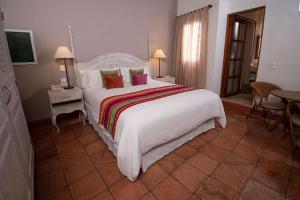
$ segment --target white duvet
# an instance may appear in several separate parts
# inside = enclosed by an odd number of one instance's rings
[[[117,158],[118,166],[122,174],[126,176],[132,181],[136,179],[139,173],[141,166],[142,155],[159,145],[166,143],[173,139],[177,138],[194,129],[203,123],[215,117],[223,128],[226,124],[226,119],[221,99],[215,93],[201,89],[178,94],[147,102],[131,107],[121,113],[116,125],[115,142],[118,146],[117,151]],[[103,99],[109,96],[127,93],[150,88],[165,86],[171,84],[150,80],[147,85],[135,86],[130,86],[123,88],[114,89],[94,88],[89,88],[85,90],[85,99],[91,108],[94,119],[98,122],[99,109],[100,103]]]

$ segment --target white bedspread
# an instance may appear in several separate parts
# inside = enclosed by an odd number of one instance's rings
[[[123,112],[121,114],[116,125],[115,142],[118,146],[117,155],[118,166],[123,175],[127,176],[132,181],[136,179],[139,173],[141,166],[141,156],[157,146],[163,144],[179,137],[192,130],[208,120],[216,118],[223,128],[227,124],[222,102],[218,95],[207,90],[201,89],[170,96],[152,101],[143,103],[129,108]],[[101,88],[90,88],[85,90],[85,99],[93,110],[93,116],[97,122],[98,120],[100,102],[106,97],[114,95],[127,93],[150,88],[163,86],[171,84],[151,80],[147,85],[135,86],[108,90]]]

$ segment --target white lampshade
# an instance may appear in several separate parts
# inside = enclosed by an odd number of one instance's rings
[[[163,51],[162,49],[157,49],[159,50],[156,50],[153,56],[153,58],[166,58],[166,56]]]
[[[59,47],[58,47],[54,56],[55,59],[72,58],[74,58],[74,56],[68,48],[68,47],[61,46]]]

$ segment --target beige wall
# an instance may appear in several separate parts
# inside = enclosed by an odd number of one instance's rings
[[[71,25],[73,30],[74,43],[78,62],[87,61],[99,55],[112,52],[126,52],[135,55],[144,60],[148,60],[148,34],[150,34],[152,39],[152,49],[159,48],[164,49],[168,59],[162,63],[162,74],[169,74],[172,58],[173,40],[175,28],[175,22],[177,2],[173,0],[93,0],[86,1],[78,0],[53,0],[49,1],[29,0],[24,1],[18,0],[0,0],[0,5],[5,14],[5,28],[28,29],[33,31],[38,58],[39,65],[20,66],[14,67],[18,85],[24,108],[26,115],[28,121],[32,121],[47,118],[49,117],[49,106],[46,90],[51,84],[59,82],[59,78],[64,76],[64,72],[59,72],[59,66],[53,62],[53,58],[56,48],[61,45],[69,46],[68,31],[67,25]]]

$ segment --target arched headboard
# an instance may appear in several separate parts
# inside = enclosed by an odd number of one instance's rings
[[[124,53],[110,53],[108,54],[102,55],[97,57],[90,61],[82,63],[77,63],[75,68],[76,84],[78,87],[82,87],[82,77],[84,74],[86,70],[104,69],[113,68],[122,68],[126,67],[131,68],[148,67],[149,73],[151,74],[150,70],[149,63],[138,58],[137,57],[130,54]]]

